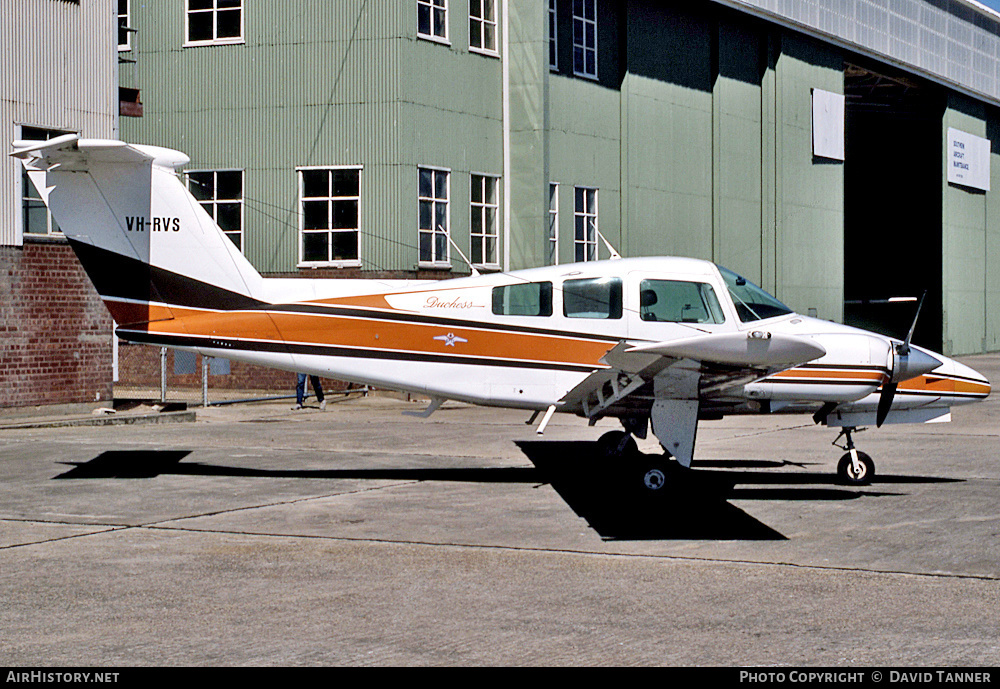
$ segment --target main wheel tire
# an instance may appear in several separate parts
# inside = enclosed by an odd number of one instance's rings
[[[676,477],[675,472],[672,468],[673,462],[665,457],[660,457],[653,455],[643,455],[626,468],[627,481],[633,494],[657,499],[668,494],[671,484]]]
[[[629,434],[623,431],[609,431],[600,437],[597,442],[597,450],[600,457],[605,459],[620,458],[630,458],[638,456],[639,452],[635,439]]]
[[[667,483],[667,479],[665,471],[660,466],[648,466],[644,467],[643,478],[643,485],[646,490],[652,493],[657,493],[663,490]]]
[[[844,454],[841,458],[838,465],[838,475],[841,481],[846,485],[862,486],[870,484],[875,474],[874,463],[868,454],[857,451],[857,455],[860,467],[860,470],[855,470],[851,452]]]

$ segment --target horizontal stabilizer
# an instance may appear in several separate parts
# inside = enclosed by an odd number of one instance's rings
[[[76,150],[76,144],[80,138],[78,134],[67,134],[43,141],[25,140],[11,142],[15,150],[11,155],[20,159],[31,157],[42,157],[61,150],[66,151]]]
[[[67,134],[45,141],[14,141],[12,156],[24,160],[44,160],[46,168],[58,164],[62,169],[87,170],[91,163],[118,164],[151,163],[161,167],[175,169],[190,163],[189,157],[175,150],[153,146],[128,144],[118,140],[92,139],[81,139],[78,134]]]
[[[789,367],[817,359],[827,354],[825,348],[813,340],[792,335],[762,331],[709,334],[678,340],[637,345],[624,350],[629,354],[653,354],[678,359],[690,359],[695,361],[728,365],[766,368],[775,367]]]

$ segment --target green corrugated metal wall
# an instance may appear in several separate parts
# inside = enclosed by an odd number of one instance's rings
[[[747,274],[797,309],[838,321],[843,315],[844,164],[814,159],[811,144],[811,90],[844,91],[843,50],[709,3],[600,2],[597,80],[572,75],[572,2],[560,1],[559,69],[548,70],[547,2],[509,0],[510,170],[504,171],[503,66],[499,58],[469,51],[467,6],[459,0],[449,2],[449,45],[416,39],[416,3],[411,0],[301,0],[291,3],[245,2],[245,44],[184,49],[182,5],[156,2],[136,9],[138,64],[122,66],[122,84],[141,88],[147,116],[121,123],[125,138],[186,150],[194,168],[246,168],[246,253],[265,272],[294,272],[298,258],[297,165],[362,165],[362,262],[365,270],[412,271],[417,267],[417,165],[450,169],[451,235],[464,252],[469,250],[469,174],[508,175],[510,188],[510,266],[517,269],[545,262],[549,182],[559,182],[560,262],[573,260],[574,185],[599,188],[599,230],[625,255],[677,254],[709,258]],[[945,184],[943,190],[944,339],[951,352],[963,353],[1000,347],[1000,270],[999,191],[979,194]],[[996,139],[1000,126],[994,110],[952,95],[942,124]],[[453,251],[453,269],[467,270]]]

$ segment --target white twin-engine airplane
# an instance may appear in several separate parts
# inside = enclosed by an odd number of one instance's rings
[[[625,430],[606,433],[596,446],[653,491],[664,485],[667,456],[639,461],[634,435],[645,439],[648,426],[666,452],[685,468],[691,465],[698,421],[738,413],[811,413],[817,423],[840,427],[846,441],[837,472],[845,483],[867,484],[875,473],[871,458],[855,448],[850,433],[860,425],[950,420],[950,407],[985,399],[992,388],[982,375],[956,361],[908,343],[888,337],[794,313],[776,299],[738,275],[707,261],[684,258],[634,258],[563,265],[439,281],[263,279],[181,183],[175,171],[190,161],[184,154],[166,149],[65,135],[48,141],[15,141],[14,148],[119,326],[116,333],[124,339],[429,396],[428,416],[445,400],[544,412],[539,433],[556,410],[589,418],[618,417]]]

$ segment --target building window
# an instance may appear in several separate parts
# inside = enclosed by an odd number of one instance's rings
[[[418,37],[433,39],[448,42],[447,19],[447,0],[417,0],[418,16]]]
[[[470,49],[497,54],[497,30],[496,5],[494,0],[470,0]]]
[[[548,15],[548,39],[549,61],[550,70],[558,70],[558,42],[557,38],[558,34],[557,10],[556,5],[558,0],[549,0]]]
[[[22,168],[21,181],[22,231],[24,235],[39,236],[62,236],[60,228],[28,175],[26,170]],[[52,130],[22,125],[20,138],[27,141],[45,141],[69,133],[68,131]]]
[[[244,251],[243,238],[243,170],[199,170],[187,172],[188,185],[191,192],[210,216],[239,250]]]
[[[242,0],[187,0],[186,21],[186,45],[197,45],[239,43],[243,41],[243,21]]]
[[[118,51],[127,51],[131,50],[131,38],[132,30],[130,27],[130,6],[131,0],[118,0],[118,9],[117,13],[118,23]]]
[[[558,206],[558,183],[549,183],[549,190],[548,231],[547,254],[547,265],[554,265],[558,264],[558,215],[559,211]]]
[[[575,227],[575,258],[577,262],[597,260],[598,213],[597,198],[597,189],[580,187],[575,187],[575,209],[574,213]]]
[[[360,188],[362,167],[352,166],[325,168],[300,168],[300,256],[302,265],[360,265]]]
[[[426,168],[418,168],[418,225],[419,263],[427,266],[449,264],[449,172],[445,170]]]
[[[498,177],[473,174],[471,178],[471,220],[470,231],[472,260],[475,265],[498,266],[497,254],[498,236]]]
[[[574,73],[586,77],[597,78],[597,31],[596,0],[573,0],[573,30],[574,52]]]

